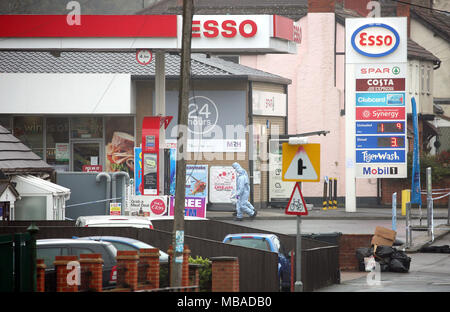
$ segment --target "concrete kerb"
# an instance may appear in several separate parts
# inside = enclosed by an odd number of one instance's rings
[[[405,252],[410,253],[418,253],[421,248],[423,247],[427,247],[434,243],[434,242],[450,233],[450,225],[442,224],[443,225],[436,226],[434,229],[434,239],[433,243],[428,235],[429,234],[423,235],[418,235],[414,236],[414,232],[413,230],[412,246],[409,247],[411,248],[406,248],[406,245],[404,245],[400,246],[401,249],[405,248]]]
[[[335,210],[324,210],[317,208],[308,209],[308,215],[301,217],[306,220],[319,220],[323,219],[336,220],[343,220],[347,219],[358,220],[392,220],[392,213],[390,208],[361,208],[354,212],[346,212],[344,208],[339,208]],[[263,220],[286,220],[295,219],[297,216],[290,215],[286,215],[284,209],[270,208],[266,208],[264,209],[259,209],[256,219]],[[208,211],[206,217],[213,220],[233,220],[234,218],[231,211]],[[435,209],[435,219],[447,219],[448,209]],[[402,216],[399,208],[397,216],[397,220],[405,220],[405,216]],[[413,210],[413,217],[417,217],[419,215],[417,210]],[[422,209],[424,215],[426,215],[426,209]]]

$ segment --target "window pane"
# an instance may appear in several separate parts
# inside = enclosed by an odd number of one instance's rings
[[[123,117],[105,117],[105,134],[106,144],[105,148],[106,162],[106,171],[109,172],[125,171],[132,177],[134,173],[134,149],[135,145],[134,130],[134,117],[130,116]]]
[[[61,248],[57,247],[53,247],[55,248],[37,248],[36,252],[37,254],[36,255],[37,259],[43,259],[45,264],[48,268],[53,268],[54,264],[52,263],[55,261],[55,257],[61,255]]]
[[[28,117],[21,116],[18,117],[14,117],[14,121],[13,126],[14,126],[13,135],[22,141],[22,143],[32,149],[32,151],[42,158],[43,158],[43,117],[27,116]]]
[[[75,117],[71,119],[71,138],[103,138],[103,126],[101,117]]]
[[[47,131],[46,136],[46,147],[47,163],[54,166],[67,171],[69,168],[69,119],[61,117],[52,117],[46,119],[46,127]]]
[[[11,132],[12,132],[12,128],[11,121],[12,120],[10,115],[0,115],[0,125],[2,126]]]

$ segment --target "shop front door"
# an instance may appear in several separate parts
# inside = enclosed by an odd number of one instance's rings
[[[103,171],[103,155],[101,147],[103,143],[100,141],[78,141],[72,142],[72,171],[79,172],[96,172]]]

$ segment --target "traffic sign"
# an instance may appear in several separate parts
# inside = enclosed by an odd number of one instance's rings
[[[320,181],[320,144],[291,145],[287,143],[283,143],[282,148],[282,181],[293,181],[316,182]]]
[[[285,210],[285,214],[292,215],[307,215],[308,213],[306,205],[303,196],[301,192],[299,183],[296,183],[293,190],[291,197]]]

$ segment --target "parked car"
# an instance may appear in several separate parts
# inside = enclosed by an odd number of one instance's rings
[[[95,216],[82,216],[78,217],[76,221],[75,226],[82,227],[131,227],[142,228],[153,229],[153,225],[151,221],[147,218],[138,216],[124,216],[102,215],[97,215]]]
[[[291,264],[288,256],[286,256],[282,248],[281,243],[278,237],[274,234],[250,233],[240,233],[236,234],[229,234],[224,238],[223,243],[239,246],[254,248],[278,253],[278,277],[280,281],[280,290],[290,290],[291,268]]]
[[[72,239],[40,239],[36,241],[37,247],[37,259],[43,259],[46,266],[46,279],[52,279],[51,283],[45,282],[46,291],[56,291],[56,271],[53,263],[55,259],[55,256],[73,255],[79,257],[80,254],[98,253],[102,255],[103,262],[103,274],[102,279],[103,288],[106,289],[115,287],[117,280],[117,264],[116,260],[117,250],[112,243],[106,242]]]
[[[126,250],[135,250],[139,251],[139,249],[144,248],[155,248],[155,247],[144,242],[134,239],[126,237],[112,236],[90,236],[86,237],[80,237],[77,239],[85,239],[97,241],[105,241],[113,244],[115,248],[119,251]],[[160,262],[168,262],[168,254],[160,250]]]

